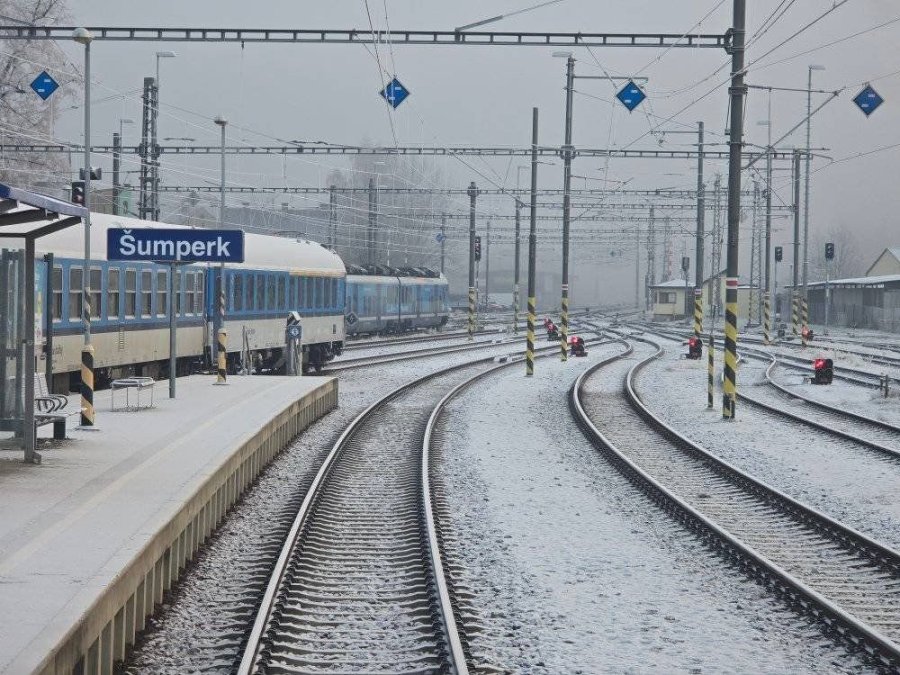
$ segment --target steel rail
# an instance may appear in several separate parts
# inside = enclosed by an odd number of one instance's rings
[[[410,390],[450,373],[475,366],[492,362],[495,357],[486,357],[447,367],[401,385],[370,405],[352,420],[339,437],[317,472],[291,525],[259,607],[237,671],[238,675],[250,675],[259,663],[264,634],[274,612],[279,591],[282,586],[301,533],[325,482],[346,448],[365,422],[375,415],[379,409]],[[458,628],[443,573],[440,549],[430,548],[438,543],[431,500],[430,486],[427,480],[427,471],[423,469],[421,485],[427,506],[424,510],[429,546],[429,558],[432,563],[432,575],[438,590],[437,599],[440,612],[444,621],[442,629],[450,647],[450,664],[456,674],[466,675],[468,671],[465,659],[458,660],[463,653]],[[478,374],[482,376],[521,361],[520,357]],[[558,353],[555,345],[547,349],[549,354]],[[427,456],[423,454],[423,466],[427,466]]]
[[[896,668],[900,662],[900,647],[884,634],[865,623],[741,540],[666,487],[624,454],[596,427],[584,408],[582,394],[587,379],[600,368],[615,359],[610,359],[587,370],[578,377],[569,392],[570,409],[578,424],[591,442],[602,451],[629,480],[648,494],[658,504],[690,529],[701,534],[705,543],[734,561],[746,573],[786,596],[791,604],[811,614],[851,642],[862,647],[886,666]],[[655,352],[632,366],[625,377],[623,393],[632,409],[656,432],[686,454],[705,464],[718,476],[761,499],[801,526],[812,528],[832,540],[861,554],[879,566],[886,567],[896,576],[900,569],[900,554],[754,478],[714,455],[678,432],[653,414],[635,391],[634,378],[639,371],[664,353],[662,346],[645,339],[639,339],[657,348]]]

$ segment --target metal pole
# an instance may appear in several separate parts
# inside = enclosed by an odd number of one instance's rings
[[[175,282],[176,266],[174,262],[169,264],[169,301],[168,305],[169,317],[169,347],[170,351],[169,360],[169,399],[176,399],[177,354],[176,345],[176,308],[175,293],[176,286]]]
[[[769,97],[768,128],[768,137],[766,157],[765,232],[764,257],[765,293],[766,303],[769,309],[766,315],[766,325],[764,329],[764,336],[767,344],[771,339],[771,317],[776,305],[773,301],[773,285],[770,276],[772,217],[772,158],[771,103],[771,91]]]
[[[367,265],[374,265],[374,253],[373,240],[375,213],[375,194],[374,190],[375,178],[370,178],[368,184],[368,198],[369,206],[366,243],[367,251]]]
[[[561,360],[566,362],[568,354],[568,314],[569,280],[569,238],[571,197],[570,193],[571,177],[571,165],[573,152],[572,145],[572,115],[574,70],[575,58],[570,55],[567,59],[566,82],[566,100],[564,144],[562,149],[564,162],[563,199],[562,265],[561,297],[561,323],[560,340]]]
[[[485,290],[483,303],[486,307],[489,301],[490,283],[490,229],[491,223],[488,219],[486,230],[485,262],[486,266],[485,277]]]
[[[638,226],[635,231],[635,244],[636,248],[635,255],[635,307],[637,310],[640,306],[640,229]]]
[[[47,271],[45,293],[45,374],[47,382],[49,393],[53,393],[53,324],[52,309],[53,295],[52,291],[53,285],[54,254],[48,253],[43,256]]]
[[[226,303],[225,265],[223,261],[219,266],[218,318],[215,344],[216,348],[217,376],[217,383],[222,384],[226,383],[227,359],[227,352],[225,352],[226,339],[225,316]],[[217,116],[214,121],[221,129],[220,185],[219,227],[224,230],[226,217],[225,194],[226,171],[225,158],[227,120],[221,116]]]
[[[119,215],[119,203],[121,191],[120,174],[121,150],[121,134],[113,132],[113,153],[112,176],[113,187],[112,192],[112,211],[113,215]]]
[[[704,260],[705,196],[703,177],[704,124],[701,120],[698,124],[698,154],[697,177],[697,217],[695,255],[694,315],[694,329],[695,337],[699,338],[703,329],[703,303],[702,292],[703,288]]]
[[[468,188],[467,193],[470,199],[469,247],[469,266],[468,279],[469,283],[468,294],[468,340],[474,340],[476,291],[475,286],[475,261],[474,257],[475,243],[475,221],[477,189],[475,182],[473,180]]]
[[[799,294],[798,289],[799,285],[800,225],[800,167],[801,151],[795,149],[793,153],[793,195],[794,203],[793,254],[792,285],[792,315],[793,333],[796,335],[800,333],[799,322]]]
[[[726,309],[723,408],[723,419],[733,419],[736,411],[737,317],[738,309],[737,298],[738,290],[740,205],[744,102],[746,91],[744,80],[744,57],[746,0],[734,0],[731,48],[732,61],[730,95],[729,175],[728,190],[728,231],[726,285]]]
[[[329,248],[334,249],[336,245],[337,217],[335,184],[329,187],[329,229],[327,239]]]
[[[829,326],[830,294],[830,269],[831,265],[830,261],[826,261],[826,273],[825,294],[824,299],[825,303],[824,312],[824,334],[827,335]]]
[[[91,327],[90,280],[91,252],[90,239],[91,233],[90,200],[91,185],[90,176],[91,135],[90,118],[90,46],[92,35],[84,29],[75,29],[75,40],[81,42],[85,45],[84,110],[84,205],[86,212],[84,220],[84,259],[82,271],[82,310],[84,345],[83,343],[81,374],[82,379],[80,424],[84,427],[93,427],[95,420],[95,414],[93,402],[94,378],[93,366],[94,362],[94,353],[91,341]]]
[[[529,237],[528,250],[529,259],[528,264],[528,282],[526,356],[526,376],[532,376],[534,371],[534,333],[536,306],[535,298],[536,290],[536,225],[537,203],[538,129],[538,108],[534,106],[532,124],[531,184]]]
[[[442,275],[445,271],[445,247],[446,237],[445,233],[446,223],[446,215],[442,213],[441,218],[441,227],[440,231],[441,235],[440,248],[441,251],[440,256],[440,269]]]
[[[806,142],[804,176],[803,229],[803,261],[802,276],[803,298],[807,299],[808,265],[809,202],[811,157],[810,151],[811,141],[811,115],[812,75],[813,69],[810,65],[808,69],[807,103],[806,120]]]
[[[518,333],[519,299],[520,263],[520,234],[521,208],[522,204],[517,197],[515,200],[515,234],[514,257],[514,276],[513,299],[513,329],[514,333]]]
[[[24,325],[24,362],[25,366],[24,379],[24,402],[23,415],[25,454],[25,462],[40,463],[40,455],[35,452],[36,434],[34,419],[35,412],[34,408],[35,336],[35,243],[33,237],[26,237],[25,242],[24,270],[25,286],[22,290],[25,296],[23,321]]]

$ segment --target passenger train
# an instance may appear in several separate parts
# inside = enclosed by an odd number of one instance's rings
[[[429,271],[355,268],[352,275],[337,254],[317,243],[249,233],[245,235],[245,262],[224,267],[228,372],[251,365],[256,369],[278,369],[283,363],[286,317],[292,311],[300,313],[304,371],[319,369],[341,352],[346,335],[443,326],[448,314],[446,279]],[[101,388],[112,379],[130,375],[168,376],[169,339],[168,334],[168,265],[145,262],[112,262],[106,260],[107,230],[111,227],[151,228],[155,223],[118,216],[92,213],[91,242],[92,258],[89,274],[96,387]],[[45,237],[38,241],[37,278],[46,280],[46,315],[53,338],[53,391],[73,390],[79,385],[83,327],[82,318],[83,228],[75,226]],[[193,264],[176,267],[177,374],[189,374],[210,365],[217,307],[216,292],[222,272],[218,265]],[[52,254],[52,270],[43,259],[44,253]],[[38,281],[38,296],[44,294]]]

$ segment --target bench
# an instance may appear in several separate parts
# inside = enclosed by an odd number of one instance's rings
[[[143,408],[150,408],[154,406],[153,395],[155,380],[150,377],[132,377],[113,380],[111,383],[111,408],[113,411],[117,410],[135,410]],[[125,404],[117,408],[116,403],[116,392],[124,389],[125,393]],[[150,389],[150,394],[149,403],[141,404],[141,392],[146,389]],[[136,401],[133,406],[130,401],[130,391],[136,390]]]
[[[35,373],[34,375],[34,387],[35,395],[34,399],[35,413],[35,428],[48,424],[53,424],[53,439],[63,441],[66,437],[66,422],[69,417],[79,414],[79,410],[64,411],[69,401],[67,396],[50,393],[44,373]]]

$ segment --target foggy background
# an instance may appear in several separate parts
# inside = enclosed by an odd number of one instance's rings
[[[95,41],[92,47],[92,143],[109,145],[122,117],[136,121],[124,126],[125,146],[139,142],[142,80],[155,72],[155,51],[172,49],[178,57],[160,60],[160,144],[215,144],[220,140],[215,115],[228,118],[228,144],[279,145],[295,139],[345,144],[523,146],[530,144],[532,105],[540,108],[540,144],[560,145],[563,137],[565,60],[550,55],[565,48],[448,46],[360,45],[130,43]],[[889,0],[801,0],[748,2],[748,84],[806,89],[808,64],[825,66],[813,74],[813,88],[844,91],[812,119],[812,147],[825,148],[813,162],[810,204],[810,281],[824,278],[822,244],[836,241],[839,273],[861,275],[883,248],[900,243],[896,228],[900,87],[900,6]],[[647,76],[645,103],[631,114],[612,96],[622,83],[576,78],[573,141],[576,147],[685,149],[695,147],[695,135],[665,132],[692,130],[703,120],[709,149],[726,150],[728,55],[717,49],[575,48],[576,75]],[[441,3],[406,0],[320,2],[272,1],[266,3],[70,0],[65,25],[277,28],[446,29],[535,5],[521,0]],[[227,157],[227,183],[236,186],[365,186],[372,177],[380,186],[465,188],[473,180],[482,188],[528,186],[527,158],[430,158],[295,156]],[[724,33],[731,23],[731,2],[715,0],[565,1],[484,26],[484,30],[617,32]],[[631,220],[647,211],[616,209],[615,203],[643,201],[625,194],[600,200],[573,197],[573,214],[609,216],[610,221],[573,224],[573,229],[600,231],[593,242],[573,240],[572,305],[635,301],[635,241],[642,240],[638,276],[643,285],[647,223]],[[463,195],[406,198],[380,194],[379,217],[383,247],[390,243],[391,262],[439,266],[438,223],[431,213],[467,214],[469,200]],[[573,188],[696,189],[696,161],[575,158]],[[320,238],[302,215],[315,208],[327,219],[328,194],[251,196],[228,194],[229,221],[251,218]],[[512,230],[513,198],[481,196],[477,229],[482,236],[492,215],[491,294],[512,291]],[[55,139],[82,142],[81,73],[83,48],[61,41],[57,51],[66,57],[53,73],[60,81],[71,75],[52,113]],[[219,157],[161,155],[162,185],[218,185]],[[683,254],[693,258],[694,211],[657,211],[656,279],[664,278],[663,215],[669,215],[674,276]],[[340,203],[339,252],[349,260],[364,260],[366,194]],[[217,219],[218,194],[161,194],[162,220]],[[541,233],[556,228],[539,246],[538,265],[542,301],[552,303],[559,290],[559,221],[539,222]],[[771,94],[773,140],[804,119],[806,93],[776,91]],[[465,287],[466,221],[447,220],[447,273],[456,294]],[[768,93],[751,88],[746,106],[745,141],[765,147]],[[792,236],[789,211],[777,211],[773,244],[785,246],[785,264],[779,266],[780,283],[787,282]],[[773,205],[791,203],[790,162],[775,162]],[[868,80],[886,101],[869,119],[851,101]],[[394,112],[377,93],[396,74],[412,95]],[[562,187],[562,161],[546,157],[539,167],[539,188]],[[741,231],[741,278],[749,279],[750,213],[748,203]],[[706,161],[706,189],[711,189],[718,171],[727,180],[726,162]],[[539,215],[559,214],[560,197],[541,197]],[[778,147],[806,146],[803,125]],[[96,155],[92,162],[105,168],[101,187],[110,185],[110,158]],[[776,11],[777,20],[758,36],[759,25]],[[123,169],[137,172],[136,157],[126,156]],[[708,199],[707,233],[713,224],[712,199]],[[763,174],[744,174],[744,189]],[[33,59],[34,75],[47,66]],[[814,108],[828,96],[813,94]],[[47,141],[38,129],[33,142]],[[137,185],[136,172],[126,182]]]

